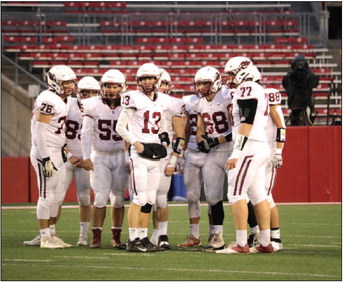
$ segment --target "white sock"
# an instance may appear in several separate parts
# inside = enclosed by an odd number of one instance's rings
[[[266,230],[261,230],[260,233],[259,242],[262,246],[266,246],[270,244],[270,229],[264,229]]]
[[[209,228],[209,235],[213,234],[214,232],[215,234],[215,229],[214,225],[210,225]]]
[[[247,244],[247,231],[246,229],[244,230],[236,230],[236,238],[237,244],[243,247],[244,246]]]
[[[41,238],[50,236],[51,234],[50,233],[50,229],[48,228],[44,228],[46,229],[40,229],[40,232]]]
[[[152,238],[157,241],[159,237],[159,230],[157,229],[153,229]]]
[[[220,231],[222,234],[223,232],[223,225],[213,225],[213,233],[217,233],[215,232]]]
[[[148,236],[148,228],[138,228],[139,238],[142,239]]]
[[[165,222],[158,222],[159,230],[159,236],[163,235],[167,235],[168,225],[168,221],[163,221]]]
[[[130,241],[132,241],[138,237],[139,237],[138,232],[138,228],[129,228],[129,237]]]
[[[54,223],[53,225],[49,225],[49,228],[51,236],[55,236],[56,234],[56,227]]]
[[[195,238],[199,239],[200,237],[200,225],[198,224],[190,224],[190,234],[194,236]]]
[[[87,233],[88,233],[90,223],[88,222],[80,222],[80,237],[87,237]]]
[[[271,238],[276,239],[280,239],[280,230],[279,228],[277,229],[272,229],[271,232]]]

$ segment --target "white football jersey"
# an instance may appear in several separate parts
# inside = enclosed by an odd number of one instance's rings
[[[189,116],[190,128],[190,134],[188,144],[188,148],[190,148],[194,150],[198,150],[197,145],[196,139],[197,125],[197,114],[195,110],[193,108],[193,103],[198,100],[198,97],[195,95],[190,95],[186,96],[183,96],[183,99],[185,103],[185,110],[188,112]]]
[[[206,97],[202,98],[199,98],[194,102],[193,107],[195,111],[199,114],[201,114],[204,120],[206,128],[206,132],[208,136],[213,138],[218,137],[221,135],[226,135],[230,134],[232,130],[229,117],[229,106],[231,105],[232,101],[228,88],[222,87],[215,95],[212,101],[207,101]],[[220,144],[214,148],[217,151],[228,150],[228,145],[224,143]]]
[[[121,110],[121,106],[112,109],[106,104],[102,100],[101,96],[96,96],[86,99],[82,100],[83,112],[83,116],[91,117],[94,121],[94,133],[92,149],[93,150],[105,152],[111,152],[115,151],[124,150],[124,141],[120,135],[115,130],[116,126]]]
[[[269,105],[272,106],[277,106],[281,107],[281,101],[282,97],[280,92],[279,91],[279,90],[272,88],[265,88],[265,92],[268,96]],[[277,127],[273,120],[271,116],[269,115],[268,121],[267,124],[267,134],[269,142],[275,142],[276,138]],[[281,118],[283,119],[283,115]]]
[[[258,102],[255,116],[252,128],[249,136],[249,140],[262,141],[267,141],[266,128],[269,112],[268,96],[262,86],[252,81],[248,81],[243,83],[237,87],[234,97],[233,102],[232,114],[233,116],[233,139],[236,135],[241,121],[237,100],[243,100],[256,99]]]
[[[68,148],[68,149],[72,154],[73,156],[82,157],[81,140],[82,117],[81,108],[81,106],[77,98],[69,97],[68,98],[68,113],[66,123],[66,140]]]
[[[160,143],[160,140],[158,136],[160,128],[160,123],[162,116],[169,108],[168,103],[171,101],[165,97],[172,98],[165,94],[159,93],[155,95],[154,99],[150,99],[147,95],[142,92],[138,90],[133,91],[129,91],[123,94],[122,99],[122,106],[127,108],[131,108],[136,109],[134,113],[131,117],[128,124],[128,130],[132,135],[134,139],[140,142],[145,143]],[[173,109],[170,109],[171,115],[175,115]]]
[[[52,119],[51,119],[47,128],[47,138],[46,142],[48,147],[53,147],[60,148],[64,145],[66,141],[65,132],[65,123],[67,115],[67,104],[63,101],[59,95],[49,90],[45,90],[38,96],[34,104],[31,121],[31,134],[32,144],[37,147],[35,132],[37,113],[38,111],[44,114],[52,115]]]

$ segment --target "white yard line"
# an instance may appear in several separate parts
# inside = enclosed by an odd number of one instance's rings
[[[160,272],[167,271],[176,272],[174,271],[183,272],[197,272],[197,273],[201,272],[226,273],[250,274],[256,277],[256,275],[274,275],[279,276],[281,275],[293,277],[306,277],[329,278],[340,278],[340,276],[332,275],[319,274],[309,273],[294,273],[272,272],[250,271],[229,270],[211,269],[195,269],[173,268],[154,268],[132,267],[108,266],[102,266],[88,265],[90,266],[82,265],[49,265],[50,269],[57,268],[80,268],[85,269],[89,268],[94,269],[109,269],[118,270],[153,271],[158,271]],[[5,263],[2,265],[11,266],[22,266],[22,264],[9,264]],[[42,265],[34,264],[35,265],[30,265],[30,267],[34,266],[40,268]]]
[[[300,202],[298,203],[278,203],[276,204],[282,206],[286,206],[291,205],[289,206],[296,205],[340,205],[343,203],[339,202]],[[12,210],[31,209],[36,209],[36,206],[2,206],[1,209],[4,210],[9,210],[14,209]],[[182,207],[187,207],[187,203],[169,203],[169,206]],[[78,205],[76,204],[74,205],[63,205],[63,208],[78,208]],[[201,203],[201,206],[207,206],[207,203]],[[228,206],[228,203],[224,203],[224,206]],[[129,207],[129,205],[125,205],[125,207]],[[107,205],[107,207],[110,207],[110,205]]]

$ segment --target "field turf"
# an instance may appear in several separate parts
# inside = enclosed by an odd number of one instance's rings
[[[79,280],[84,281],[101,280],[162,280],[249,280],[272,281],[279,280],[338,281],[342,281],[342,230],[341,205],[285,205],[279,206],[281,221],[282,238],[285,249],[281,252],[270,254],[227,255],[202,252],[200,247],[191,249],[183,249],[175,246],[184,240],[189,231],[186,205],[178,206],[170,206],[169,236],[172,249],[164,252],[150,253],[131,253],[111,248],[110,244],[111,234],[108,208],[104,229],[101,249],[93,249],[75,246],[78,238],[79,227],[77,207],[63,208],[61,219],[57,225],[57,233],[65,242],[75,245],[71,248],[51,250],[32,246],[24,246],[22,242],[33,238],[39,233],[35,217],[35,209],[31,208],[15,209],[2,209],[1,239],[2,245],[1,256],[2,260],[1,275],[1,280],[39,280],[43,281],[54,280]],[[235,237],[230,208],[225,206],[225,223],[224,228],[226,244],[232,242]],[[207,210],[206,206],[202,206],[201,233],[203,246],[207,241],[208,231]],[[128,232],[125,218],[122,236],[123,242],[128,238]]]

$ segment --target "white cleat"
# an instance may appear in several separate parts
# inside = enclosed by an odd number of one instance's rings
[[[281,251],[283,250],[283,244],[280,242],[271,241],[271,244],[274,250],[274,252]]]
[[[72,245],[65,243],[62,239],[55,235],[54,235],[52,236],[51,236],[53,241],[57,244],[59,244],[63,246],[63,248],[73,247],[72,246]]]
[[[65,248],[64,245],[63,245],[55,240],[50,236],[45,236],[41,238],[40,248],[56,249],[59,248]]]
[[[23,244],[27,246],[40,246],[41,240],[41,236],[39,235],[38,234],[35,238],[29,241],[24,241]]]
[[[79,239],[77,243],[77,246],[88,246],[88,243],[87,238],[83,237],[79,237]]]
[[[216,232],[210,235],[209,237],[207,246],[204,249],[204,251],[208,252],[212,252],[218,250],[224,249],[225,247],[225,243],[222,232],[220,231],[216,231]]]
[[[249,245],[247,244],[244,246],[243,247],[235,243],[231,244],[230,245],[230,246],[226,248],[221,250],[217,250],[216,253],[223,254],[249,254],[250,250],[249,249]]]

